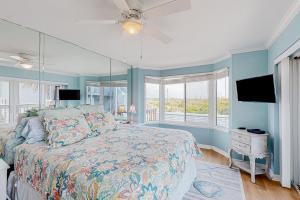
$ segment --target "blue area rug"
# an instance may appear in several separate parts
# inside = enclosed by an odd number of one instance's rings
[[[197,176],[192,185],[188,193],[187,192],[182,200],[212,200],[210,199],[219,200],[245,200],[243,185],[239,169],[232,169],[227,166],[220,165],[198,161],[197,162]]]

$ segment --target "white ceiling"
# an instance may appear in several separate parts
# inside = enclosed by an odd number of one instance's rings
[[[116,60],[111,60],[111,69],[110,66],[110,59],[106,57],[64,41],[48,36],[42,35],[41,42],[41,57],[42,69],[47,72],[62,73],[72,75],[108,75],[111,73],[115,75],[118,74],[126,74],[130,66]],[[19,56],[27,58],[31,58],[29,62],[34,64],[32,70],[38,70],[39,46],[39,33],[30,29],[5,21],[0,20],[0,65],[20,68],[20,66],[15,64],[18,62],[9,56]],[[26,55],[19,55],[24,54]]]
[[[4,19],[32,28],[71,42],[113,58],[124,61],[135,66],[141,66],[147,68],[157,68],[177,66],[189,66],[198,63],[204,63],[211,62],[225,56],[229,51],[236,50],[253,49],[264,48],[271,36],[278,26],[281,20],[295,0],[191,0],[193,9],[147,22],[157,26],[165,33],[172,37],[173,41],[168,44],[164,44],[152,38],[140,35],[136,36],[130,36],[123,32],[121,28],[117,25],[104,26],[102,25],[83,25],[75,22],[82,19],[114,19],[119,17],[120,13],[111,0],[53,0],[49,1],[37,0],[1,0],[0,14],[0,18]],[[145,8],[162,2],[162,0],[139,0]],[[141,49],[143,57],[140,61]]]

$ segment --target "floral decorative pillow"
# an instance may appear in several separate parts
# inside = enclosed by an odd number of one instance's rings
[[[103,134],[116,130],[117,126],[116,122],[112,114],[111,113],[93,112],[88,112],[90,113],[85,113],[84,115],[89,126],[91,130],[91,134],[88,135],[88,137],[92,137],[97,136],[101,134]]]
[[[90,129],[83,115],[79,110],[75,109],[65,109],[61,110],[51,110],[45,111],[44,116],[44,122],[45,128],[48,133],[48,143],[53,147],[57,147],[64,146],[78,142],[87,137],[90,133]]]

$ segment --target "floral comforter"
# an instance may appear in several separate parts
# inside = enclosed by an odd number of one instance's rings
[[[8,140],[14,137],[14,132],[13,132],[11,127],[7,127],[7,128],[0,127],[0,158],[3,158],[5,153],[5,146]]]
[[[99,199],[103,200],[114,199],[132,199],[149,200],[168,199],[168,195],[174,190],[181,179],[185,169],[185,165],[187,160],[200,155],[194,137],[189,133],[184,131],[141,126],[125,126],[125,125],[110,133],[91,138],[85,139],[77,143],[63,147],[57,148],[52,148],[44,143],[30,144],[23,144],[17,147],[15,161],[15,169],[18,176],[24,181],[28,183],[41,194],[44,199]]]

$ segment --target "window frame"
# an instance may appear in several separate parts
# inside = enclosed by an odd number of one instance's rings
[[[46,84],[55,85],[61,85],[67,87],[68,87],[68,83],[47,81],[41,81],[33,79],[26,79],[10,77],[1,77],[0,75],[0,81],[5,81],[9,82],[9,113],[10,111],[9,118],[9,122],[8,124],[12,125],[16,124],[18,115],[18,106],[20,106],[20,101],[19,84],[22,82],[31,82],[38,83],[36,84],[43,86],[39,89],[39,99],[38,108],[42,108],[43,103],[41,98],[44,93],[44,87]],[[41,91],[42,93],[41,95],[40,93]]]
[[[145,76],[144,87],[144,122],[147,124],[153,124],[160,123],[164,118],[164,116],[162,114],[162,109],[164,109],[165,105],[164,107],[165,100],[162,95],[164,95],[164,91],[161,90],[164,90],[164,84],[163,86],[162,81],[160,78],[147,76],[146,78]],[[159,119],[155,121],[149,121],[145,120],[147,119],[146,113],[147,107],[146,103],[147,99],[146,90],[146,85],[147,83],[152,84],[158,84],[159,90]]]
[[[215,99],[216,103],[215,104],[216,108],[215,109],[216,112],[215,117],[215,127],[216,129],[228,131],[229,130],[230,122],[229,123],[230,115],[230,100],[229,89],[230,91],[229,82],[229,74],[225,75],[227,76],[221,76],[223,77],[216,78],[215,83],[216,81],[216,90],[215,95],[216,93]],[[218,110],[217,103],[218,103],[217,100],[218,97],[217,92],[218,92],[217,89],[217,85],[218,87],[217,81],[220,79],[225,78],[228,77],[228,99],[229,103],[228,118],[228,122],[227,127],[225,126],[218,125],[218,117],[217,108]]]
[[[228,132],[230,125],[230,121],[229,123],[230,117],[230,85],[229,86],[229,104],[228,127],[217,126],[217,80],[221,77],[227,77],[230,84],[229,67],[225,68],[208,73],[191,74],[185,75],[181,75],[169,77],[159,77],[145,76],[144,87],[145,94],[144,97],[144,123],[146,124],[161,123],[165,124],[187,126],[205,128],[211,128],[223,131]],[[185,77],[189,78],[189,76],[199,77],[207,74],[209,78],[205,79],[208,81],[208,123],[194,122],[188,122],[186,119],[187,95],[187,89],[186,87],[188,82],[187,82]],[[165,85],[167,84],[165,80],[169,78],[175,78],[182,79],[182,83],[184,83],[184,122],[176,121],[165,120],[164,115],[165,117]],[[146,121],[146,83],[154,83],[148,81],[152,79],[156,81],[159,80],[159,84],[160,90],[159,89],[160,110],[159,115],[160,113],[159,121]],[[200,82],[201,80],[196,81],[188,81],[191,82]]]
[[[125,88],[127,89],[126,96],[126,105],[124,105],[127,114],[129,108],[128,101],[128,84],[127,80],[117,80],[113,81],[86,81],[85,84],[85,104],[92,105],[89,101],[90,98],[88,92],[88,87],[100,87],[99,104],[95,104],[95,105],[99,105],[103,109],[105,109],[105,105],[104,104],[106,103],[104,99],[105,93],[105,89],[109,89],[109,98],[110,96],[109,105],[109,109],[111,113],[114,109],[115,113],[114,113],[117,117],[118,111],[118,103],[117,98],[118,94],[117,89],[120,88]],[[115,97],[114,101],[112,101],[113,96]],[[112,95],[115,94],[116,94],[116,96]]]

